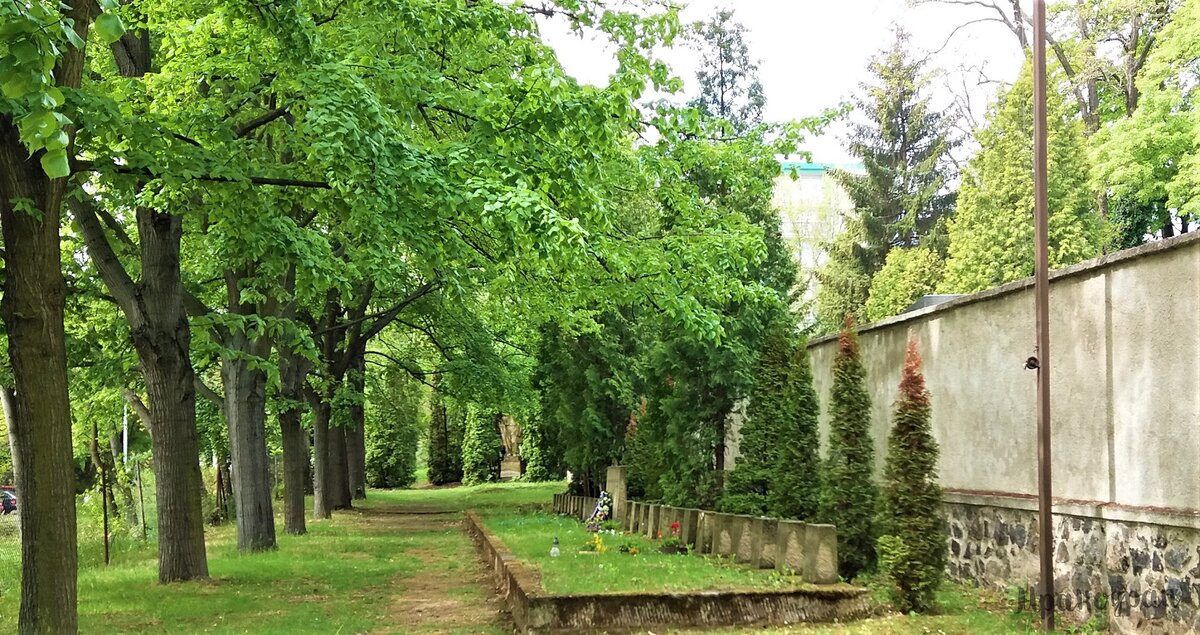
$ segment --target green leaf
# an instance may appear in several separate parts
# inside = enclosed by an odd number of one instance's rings
[[[40,55],[40,51],[35,43],[26,39],[23,39],[14,44],[10,50],[10,54],[20,63],[27,64],[37,59]]]
[[[27,74],[11,71],[0,75],[0,90],[4,97],[11,99],[18,99],[22,97],[32,89],[32,85]]]
[[[84,48],[84,42],[77,33],[71,20],[64,20],[63,30],[63,34],[71,44],[77,48]]]
[[[110,13],[104,13],[97,17],[94,24],[95,30],[104,43],[110,44],[116,41],[123,35],[125,30],[122,22],[120,18],[114,14]]]
[[[65,150],[60,149],[49,151],[42,155],[40,162],[43,169],[49,178],[64,178],[70,175],[70,168],[68,159]]]

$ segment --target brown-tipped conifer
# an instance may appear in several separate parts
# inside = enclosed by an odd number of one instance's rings
[[[902,611],[925,611],[932,607],[936,590],[941,581],[946,559],[945,520],[942,510],[942,493],[937,481],[938,446],[931,429],[931,399],[922,374],[922,360],[915,340],[910,340],[897,400],[895,404],[882,488],[882,512],[879,524],[882,534],[877,544],[882,571],[891,584],[894,604]]]

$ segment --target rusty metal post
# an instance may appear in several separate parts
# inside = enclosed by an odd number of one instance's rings
[[[1036,398],[1037,404],[1039,529],[1039,551],[1041,591],[1040,613],[1044,630],[1053,632],[1055,603],[1053,564],[1054,535],[1052,517],[1051,458],[1049,297],[1048,254],[1047,99],[1046,39],[1045,0],[1033,0],[1033,137],[1035,220],[1035,291],[1037,382]]]

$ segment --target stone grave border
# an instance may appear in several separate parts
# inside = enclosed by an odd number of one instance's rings
[[[618,593],[555,595],[545,593],[534,568],[518,560],[497,536],[489,530],[474,512],[465,513],[466,530],[477,545],[497,580],[501,597],[520,633],[571,633],[610,629],[643,629],[651,627],[703,627],[790,624],[800,622],[843,622],[867,616],[870,612],[865,589],[845,584],[835,584],[788,590],[679,592],[673,593]]]
[[[757,568],[776,569],[800,576],[805,582],[819,585],[839,582],[836,526],[732,514],[624,500],[623,509],[616,508],[614,500],[614,516],[626,532],[641,534],[653,539],[669,535],[671,524],[680,523],[679,538],[696,554],[729,557],[738,563]],[[589,517],[597,502],[597,498],[560,494],[554,496],[553,511],[584,521]]]

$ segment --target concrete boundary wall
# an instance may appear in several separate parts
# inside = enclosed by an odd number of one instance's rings
[[[1150,513],[1187,514],[1200,510],[1200,236],[1199,232],[1115,253],[1051,273],[1051,367],[1055,497],[1092,506],[1111,505]],[[916,339],[923,359],[926,381],[933,398],[933,430],[941,446],[938,477],[946,489],[1021,495],[1036,495],[1035,372],[1024,369],[1024,361],[1033,353],[1034,325],[1032,279],[1026,279],[862,327],[859,336],[872,407],[877,476],[882,474],[892,403],[896,400],[907,339]],[[808,344],[820,406],[821,447],[827,445],[829,396],[838,337],[829,335]]]
[[[1200,632],[1200,236],[1199,232],[1114,253],[1051,273],[1051,359],[1056,592],[1105,594],[1110,621],[1119,632]],[[995,586],[1022,586],[1036,582],[1036,503],[1035,372],[1023,369],[1025,360],[1034,353],[1033,284],[1030,278],[861,327],[859,338],[870,393],[877,478],[884,466],[892,405],[897,397],[907,339],[917,341],[933,406],[932,427],[941,449],[938,468],[950,524],[947,540],[952,577]],[[829,398],[838,337],[829,335],[808,344],[820,406],[821,448],[827,448]],[[1173,607],[1133,603],[1121,614],[1119,595],[1148,592],[1180,599]]]
[[[502,600],[520,633],[574,633],[594,631],[682,627],[703,627],[793,624],[799,622],[841,622],[866,617],[870,611],[865,589],[843,584],[809,587],[795,590],[729,591],[709,591],[669,593],[630,593],[571,595],[552,595],[545,593],[534,570],[517,559],[472,511],[464,515],[466,529],[494,574]],[[562,495],[554,500],[566,506],[570,497]]]

